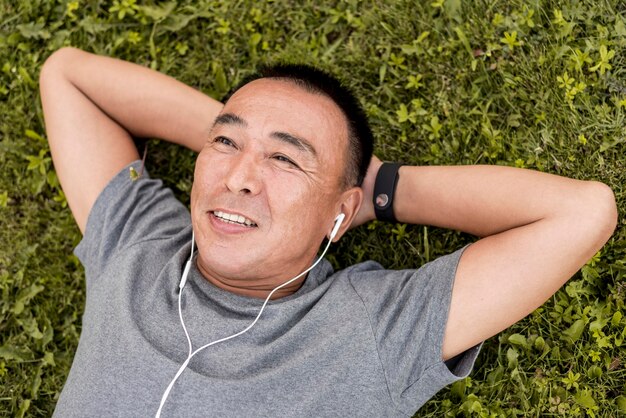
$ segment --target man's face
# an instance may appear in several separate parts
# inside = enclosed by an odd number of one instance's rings
[[[335,217],[341,212],[345,193],[340,186],[344,174],[347,148],[347,130],[345,118],[338,107],[328,97],[310,93],[288,81],[272,79],[262,79],[251,82],[237,91],[225,105],[197,159],[191,198],[191,211],[195,235],[199,250],[198,265],[203,274],[213,283],[215,279],[233,288],[257,286],[267,290],[305,270],[311,263],[322,241],[332,228]]]

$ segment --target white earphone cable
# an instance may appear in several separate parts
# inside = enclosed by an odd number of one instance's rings
[[[187,278],[191,265],[193,258],[194,251],[195,237],[193,230],[192,231],[192,239],[191,252],[189,260],[187,261],[181,282],[179,286],[178,306],[179,318],[183,328],[188,344],[188,357],[190,357],[192,352],[192,343],[184,322],[182,314],[181,301],[181,296],[184,285],[185,286]]]
[[[331,233],[326,246],[319,258],[308,268],[293,278],[276,287],[269,293],[256,317],[250,325],[238,333],[214,341],[202,346],[194,351],[192,345],[191,340],[183,320],[181,305],[181,301],[182,291],[186,283],[188,274],[191,266],[194,250],[194,241],[195,237],[192,230],[192,244],[190,257],[186,264],[179,288],[178,305],[179,317],[189,346],[187,359],[184,361],[174,377],[167,387],[163,395],[157,412],[154,418],[159,418],[163,407],[173,386],[190,362],[191,358],[204,349],[215,344],[229,340],[243,334],[253,327],[260,317],[272,295],[278,290],[286,286],[310,271],[320,262],[328,250],[337,231],[339,226],[343,220],[342,216]]]

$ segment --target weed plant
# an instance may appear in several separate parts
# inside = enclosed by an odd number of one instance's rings
[[[218,99],[261,64],[282,61],[312,63],[341,76],[363,101],[377,138],[376,153],[383,159],[421,165],[497,164],[532,169],[580,179],[595,179],[609,184],[616,193],[620,214],[619,226],[608,244],[550,300],[521,322],[486,342],[472,376],[443,390],[415,416],[517,417],[562,416],[615,417],[626,411],[625,326],[626,223],[624,218],[626,79],[626,4],[620,0],[588,1],[409,0],[283,1],[222,0],[136,1],[0,0],[0,416],[50,416],[66,378],[79,337],[84,303],[84,271],[72,251],[81,239],[52,166],[38,93],[38,75],[45,59],[58,48],[68,45],[136,62],[173,76]],[[329,256],[337,268],[372,258],[389,268],[417,267],[476,239],[463,233],[424,226],[373,223],[350,232]],[[193,152],[151,139],[147,164],[153,175],[164,179],[182,201],[188,204],[194,161]]]

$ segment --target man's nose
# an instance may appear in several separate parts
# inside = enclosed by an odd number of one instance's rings
[[[232,159],[230,166],[225,179],[225,185],[230,191],[236,194],[254,195],[260,192],[261,186],[261,180],[262,168],[259,161],[252,155],[247,155],[241,153]]]

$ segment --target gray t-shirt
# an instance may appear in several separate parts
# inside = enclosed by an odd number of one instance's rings
[[[468,350],[456,364],[452,374],[440,357],[455,271],[464,248],[414,270],[390,271],[369,260],[335,273],[326,259],[313,269],[297,293],[269,303],[257,324],[244,335],[208,348],[196,355],[173,387],[162,412],[163,417],[216,416],[376,417],[410,416],[441,388],[468,374],[481,346]],[[190,251],[191,229],[189,212],[159,180],[150,179],[146,174],[137,181],[130,180],[127,166],[103,190],[89,215],[85,235],[75,251],[86,270],[86,301],[82,333],[69,376],[56,407],[55,416],[124,416],[135,417],[154,416],[164,390],[186,358],[188,347],[178,316],[178,285]],[[209,342],[236,333],[251,324],[262,304],[260,299],[240,296],[221,289],[204,279],[194,264],[183,292],[182,311],[194,350]],[[138,171],[140,161],[132,163]]]

